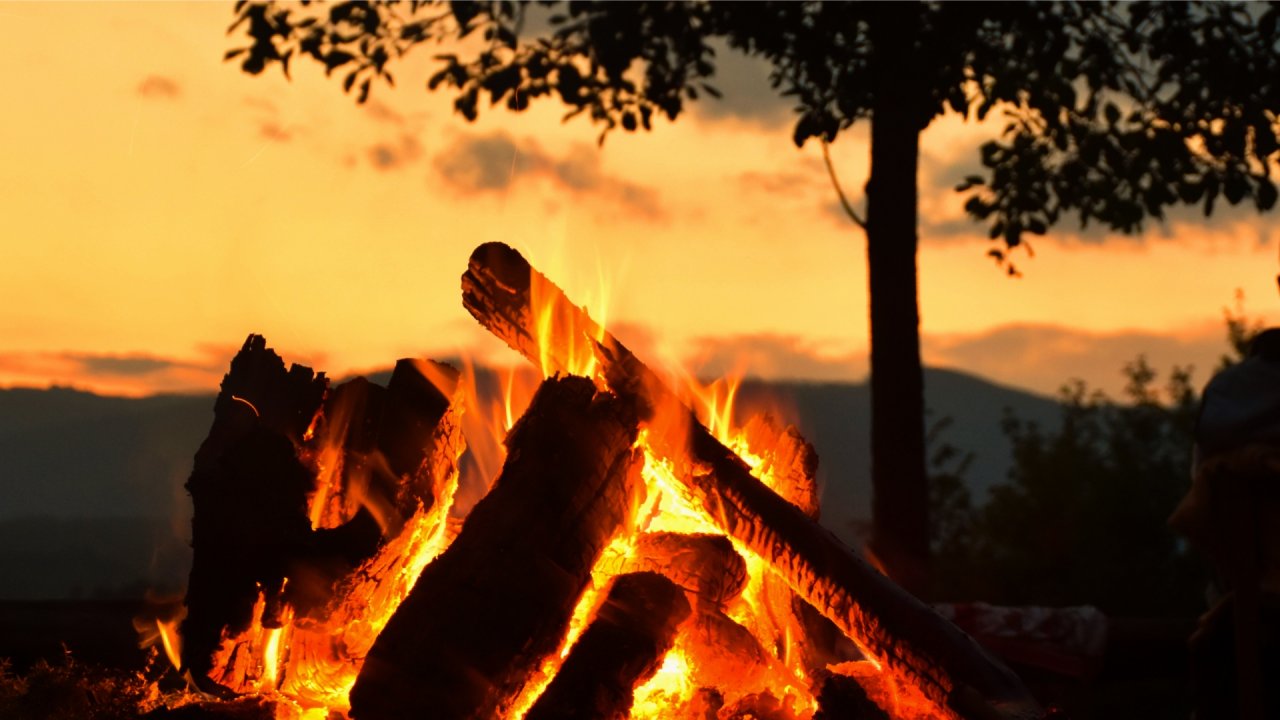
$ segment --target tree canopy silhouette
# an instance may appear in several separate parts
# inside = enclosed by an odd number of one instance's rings
[[[227,53],[252,75],[302,56],[320,63],[363,103],[375,81],[392,82],[392,67],[417,47],[464,39],[430,61],[438,65],[427,86],[451,91],[457,112],[474,121],[484,100],[518,112],[547,97],[609,131],[649,129],[657,115],[674,121],[691,101],[714,95],[717,42],[768,62],[772,88],[794,100],[796,145],[815,138],[827,144],[857,122],[870,122],[870,169],[864,214],[849,213],[865,228],[869,266],[872,406],[873,550],[898,580],[918,591],[926,578],[929,533],[917,284],[917,176],[920,132],[948,111],[980,120],[996,109],[1006,114],[1004,131],[981,147],[976,160],[983,169],[961,184],[969,214],[987,225],[997,263],[1015,273],[1007,255],[1066,216],[1131,233],[1175,204],[1198,204],[1209,215],[1221,198],[1232,205],[1249,200],[1261,211],[1274,206],[1280,79],[1276,6],[1226,3],[1160,3],[562,2],[416,2],[288,6],[274,3],[237,3],[235,24],[252,42]],[[546,32],[525,33],[536,17]]]

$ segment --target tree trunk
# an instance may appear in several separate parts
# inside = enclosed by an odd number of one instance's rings
[[[872,551],[893,579],[917,596],[924,595],[928,576],[928,490],[925,464],[923,375],[920,357],[917,294],[917,171],[920,133],[925,123],[914,93],[919,85],[914,61],[915,9],[911,3],[885,5],[871,24],[876,79],[872,112],[870,177],[867,186],[867,240],[871,339],[872,473]]]

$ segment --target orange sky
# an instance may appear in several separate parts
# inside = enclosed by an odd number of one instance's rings
[[[0,61],[7,70],[0,160],[0,386],[65,384],[112,393],[213,390],[231,354],[249,332],[262,333],[287,358],[338,374],[389,365],[398,356],[471,354],[499,362],[515,361],[461,309],[458,280],[473,246],[494,239],[514,244],[582,304],[597,298],[606,277],[610,325],[648,357],[664,356],[706,373],[738,367],[763,376],[859,380],[865,375],[867,334],[863,238],[839,213],[816,146],[793,147],[786,104],[771,98],[756,66],[741,61],[726,67],[728,99],[640,135],[614,134],[600,149],[586,120],[560,124],[561,108],[545,104],[517,117],[496,109],[470,125],[451,112],[448,96],[424,91],[422,64],[400,65],[397,89],[377,88],[368,106],[358,106],[315,66],[296,64],[292,83],[276,74],[251,78],[220,58],[238,39],[225,36],[231,3],[0,3]],[[1146,351],[1154,364],[1195,363],[1202,382],[1224,346],[1222,312],[1241,288],[1249,314],[1274,322],[1279,225],[1275,217],[1233,211],[1207,222],[1193,214],[1136,238],[1075,231],[1069,223],[1035,243],[1035,260],[1021,259],[1022,279],[1005,279],[986,257],[982,227],[965,222],[953,184],[977,166],[976,144],[992,130],[946,118],[925,133],[921,173],[921,303],[926,361],[1048,394],[1073,375],[1115,392],[1123,362]],[[865,134],[853,133],[831,148],[846,187],[859,196],[866,172]]]

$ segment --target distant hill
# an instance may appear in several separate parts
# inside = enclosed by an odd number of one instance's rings
[[[738,406],[744,411],[772,405],[795,414],[799,430],[815,447],[819,456],[818,480],[822,491],[822,522],[849,543],[857,541],[855,526],[864,524],[870,518],[870,389],[866,383],[852,384],[747,381],[740,387]],[[1012,447],[1000,428],[1006,412],[1049,429],[1058,426],[1061,411],[1056,400],[997,385],[972,375],[943,369],[926,369],[925,386],[928,423],[950,417],[952,424],[941,434],[941,440],[975,456],[965,477],[975,500],[981,503],[990,487],[1007,481]]]
[[[212,422],[212,396],[160,396],[138,399],[107,397],[61,388],[46,390],[16,389],[0,391],[0,599],[32,599],[53,597],[137,595],[140,587],[179,587],[189,564],[189,501],[182,486],[190,471],[193,454]]]
[[[136,595],[142,587],[181,587],[188,564],[189,501],[183,488],[195,452],[212,422],[213,395],[161,396],[138,399],[103,397],[68,388],[0,390],[0,599]],[[739,407],[745,410],[766,405],[783,409],[782,416],[799,419],[797,425],[819,452],[824,524],[848,541],[855,541],[855,528],[869,517],[869,391],[867,385],[747,381],[739,391]],[[951,417],[954,422],[943,439],[976,456],[967,478],[977,497],[1006,478],[1011,449],[999,426],[1006,408],[1020,418],[1053,427],[1058,421],[1058,406],[1052,400],[996,385],[975,377],[947,370],[927,370],[926,395],[933,418]]]

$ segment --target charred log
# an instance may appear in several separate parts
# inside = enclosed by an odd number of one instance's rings
[[[525,720],[624,720],[630,712],[635,687],[655,673],[675,639],[677,627],[690,613],[690,606],[680,588],[661,575],[646,572],[623,575],[617,578],[596,617],[580,637],[554,678],[526,716]]]
[[[277,621],[284,581],[292,560],[304,552],[310,531],[306,509],[306,498],[313,488],[312,477],[293,451],[320,405],[327,386],[325,377],[297,364],[286,370],[282,359],[267,347],[263,337],[251,334],[233,361],[215,402],[213,426],[196,454],[191,476],[186,485],[193,501],[192,542],[194,551],[186,601],[188,613],[183,625],[183,665],[200,678],[209,672],[214,651],[224,630],[240,632],[251,626],[254,604],[262,592],[268,609],[264,622]]]
[[[393,499],[402,514],[411,514],[418,505],[428,510],[439,497],[443,465],[437,461],[442,443],[450,434],[440,431],[447,426],[451,433],[455,420],[450,416],[451,400],[457,390],[458,374],[454,367],[441,363],[401,359],[397,363],[387,387],[387,400],[383,413],[377,445],[395,481]]]
[[[401,531],[406,520],[419,510],[428,510],[447,493],[445,487],[455,470],[462,440],[451,408],[457,380],[457,370],[437,362],[398,360],[386,389],[360,376],[338,386],[327,396],[315,434],[303,450],[323,478],[322,466],[332,462],[338,467],[332,488],[327,488],[326,505],[320,518],[341,523],[314,531],[306,555],[295,562],[287,597],[301,616],[327,612],[326,606],[343,580]],[[429,380],[419,367],[433,375]]]
[[[251,335],[232,363],[215,404],[215,422],[197,454],[187,488],[193,498],[193,562],[188,587],[182,663],[200,683],[210,677],[216,651],[235,660],[236,667],[219,671],[216,682],[238,684],[256,663],[249,648],[221,649],[223,637],[234,638],[252,627],[279,628],[287,616],[305,616],[326,606],[355,568],[375,555],[414,508],[432,505],[445,476],[455,469],[459,439],[450,408],[451,397],[433,386],[409,360],[399,362],[388,389],[359,378],[329,392],[326,377],[296,364],[289,371],[261,336]],[[359,484],[359,509],[316,531],[308,507],[317,490],[318,454],[331,447],[339,458],[349,456],[334,494],[340,496]],[[456,375],[446,365],[429,368],[444,388]]]
[[[435,500],[437,488],[433,476],[434,465],[427,462],[433,451],[432,436],[445,417],[457,380],[457,372],[447,365],[403,359],[398,361],[386,389],[359,376],[335,388],[325,402],[323,419],[312,447],[337,447],[342,449],[343,476],[337,501],[364,505],[384,526],[391,525],[388,535],[395,535],[396,525],[420,506],[428,510]],[[340,497],[351,492],[360,496],[354,499]],[[429,380],[419,366],[432,375]]]
[[[650,433],[650,446],[679,469],[685,491],[725,533],[764,558],[789,585],[888,669],[920,689],[940,710],[959,717],[1038,718],[1044,714],[1017,676],[951,623],[862,560],[826,529],[753,477],[748,466],[688,413],[687,432]],[[463,304],[481,324],[535,363],[548,347],[554,363],[565,365],[569,353],[580,351],[583,343],[593,344],[610,389],[653,410],[677,406],[678,400],[659,378],[614,337],[606,332],[513,249],[500,243],[488,243],[477,248],[462,279]],[[549,307],[550,323],[534,323],[532,309],[535,294],[540,308]]]
[[[508,458],[490,493],[473,509],[457,538],[423,573],[375,643],[351,693],[352,717],[362,720],[409,717],[456,718],[491,718],[517,695],[527,677],[560,643],[578,600],[589,583],[592,566],[611,539],[628,522],[642,489],[637,455],[632,449],[638,427],[629,405],[611,396],[598,395],[592,382],[580,377],[546,380],[507,439]]]

